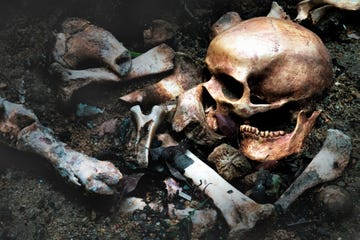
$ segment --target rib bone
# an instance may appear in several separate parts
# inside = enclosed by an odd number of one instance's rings
[[[302,173],[279,198],[276,202],[275,205],[280,207],[281,210],[286,211],[291,204],[304,192],[320,183],[321,183],[333,180],[340,176],[347,165],[348,164],[352,147],[350,137],[338,130],[334,129],[329,129],[324,143],[322,148]]]
[[[69,181],[77,185],[83,185],[89,191],[101,194],[112,194],[113,192],[110,186],[117,184],[122,177],[121,173],[112,163],[105,161],[101,161],[66,147],[66,144],[56,139],[50,129],[41,125],[36,116],[32,111],[19,104],[12,103],[4,99],[0,98],[0,108],[1,112],[0,121],[0,132],[11,139],[17,139],[16,145],[12,146],[19,150],[34,152],[48,159],[50,162],[60,174],[60,175],[69,179]]]

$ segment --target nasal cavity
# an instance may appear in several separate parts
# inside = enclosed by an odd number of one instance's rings
[[[235,101],[239,99],[243,96],[244,89],[243,84],[232,77],[228,75],[224,74],[220,74],[222,75],[217,76],[218,81],[220,81],[222,85],[222,91],[225,96],[230,100]]]

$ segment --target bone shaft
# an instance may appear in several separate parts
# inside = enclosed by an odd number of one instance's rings
[[[338,130],[329,129],[323,146],[319,152],[310,163],[303,172],[280,197],[275,204],[281,207],[283,211],[286,211],[291,204],[304,192],[320,183],[333,180],[340,176],[347,165],[349,161],[351,149],[352,149],[350,137]]]
[[[32,125],[25,128],[20,132],[18,136],[17,149],[32,152],[37,154],[49,160],[56,169],[60,170],[60,174],[66,174],[60,169],[68,169],[70,165],[74,165],[77,161],[82,160],[88,160],[92,161],[92,158],[86,155],[66,147],[66,144],[56,139],[52,134],[51,130],[37,123]],[[68,175],[63,177],[69,177]]]

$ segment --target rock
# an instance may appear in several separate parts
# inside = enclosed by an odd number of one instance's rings
[[[336,185],[329,185],[320,189],[317,196],[317,200],[320,206],[325,213],[327,215],[333,219],[342,218],[350,215],[353,208],[353,200],[351,196],[348,191],[341,187]]]

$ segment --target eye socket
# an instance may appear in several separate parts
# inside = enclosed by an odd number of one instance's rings
[[[232,77],[228,75],[224,74],[221,74],[216,76],[216,79],[221,83],[222,87],[222,91],[225,96],[231,100],[237,100],[241,98],[243,94],[244,90],[243,84],[242,84],[238,81]]]

